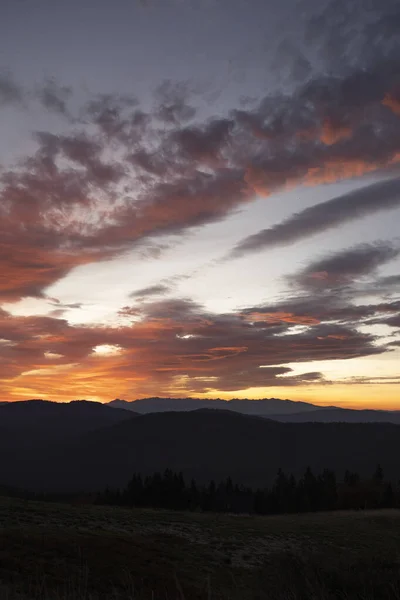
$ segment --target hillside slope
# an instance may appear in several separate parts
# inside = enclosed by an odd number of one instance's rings
[[[135,413],[120,409],[116,410],[100,403],[84,401],[75,401],[68,403],[61,403],[39,400],[6,403],[0,406],[0,451],[19,454],[24,451],[35,450],[39,445],[48,449],[62,441],[81,436],[92,431],[118,423],[124,420],[134,418]]]
[[[170,468],[184,473],[187,478],[193,477],[200,481],[219,480],[229,475],[239,482],[255,486],[268,484],[272,481],[279,467],[298,476],[310,465],[317,473],[326,467],[334,469],[341,475],[345,469],[355,470],[366,476],[371,475],[379,461],[382,465],[388,478],[400,479],[400,426],[384,423],[360,424],[332,423],[285,423],[219,410],[161,413],[139,416],[61,442],[49,444],[46,448],[32,446],[28,454],[23,448],[12,453],[1,454],[8,457],[0,463],[0,481],[5,484],[46,490],[95,490],[109,486],[124,486],[135,471],[145,474]]]

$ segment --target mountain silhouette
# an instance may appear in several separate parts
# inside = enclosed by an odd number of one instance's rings
[[[268,399],[254,400],[245,399],[241,400],[234,400],[182,398],[147,398],[129,402],[124,400],[117,399],[107,404],[111,407],[134,411],[138,414],[146,414],[158,412],[183,411],[191,411],[203,408],[208,408],[233,411],[243,414],[262,416],[285,422],[347,422],[352,423],[385,422],[400,424],[400,411],[393,411],[358,409],[348,409],[331,406],[318,406],[310,403],[272,398]]]
[[[244,414],[263,416],[282,415],[294,413],[321,410],[326,410],[326,407],[321,407],[308,403],[298,401],[284,400],[273,398],[256,400],[244,399],[223,400],[219,399],[177,398],[167,398],[154,397],[129,401],[118,399],[109,402],[108,406],[134,411],[140,414],[145,414],[157,412],[177,411],[179,412],[197,410],[203,408],[219,409],[237,412]]]
[[[32,400],[28,401],[11,402],[0,405],[0,451],[5,446],[17,453],[23,448],[35,448],[41,446],[47,447],[56,444],[65,439],[70,439],[100,428],[120,422],[121,420],[134,418],[135,414],[130,411],[116,410],[97,402],[81,401],[73,401],[69,403],[59,403],[41,400]]]

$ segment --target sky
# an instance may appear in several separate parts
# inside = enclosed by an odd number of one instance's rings
[[[6,401],[40,398],[58,401],[85,399],[106,402],[118,397],[130,400],[151,396],[230,398],[285,398],[346,407],[400,409],[400,6],[397,0],[179,0],[5,0],[0,5],[0,397]]]

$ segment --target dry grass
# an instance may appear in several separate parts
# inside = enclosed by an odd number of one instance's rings
[[[129,510],[99,507],[79,507],[0,499],[0,600],[101,600],[105,599],[164,600],[314,600],[400,600],[400,511],[357,512],[275,517],[237,517],[226,515],[195,514],[146,510]]]

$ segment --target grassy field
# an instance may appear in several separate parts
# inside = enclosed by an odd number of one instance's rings
[[[400,599],[400,511],[356,512],[291,516],[259,517],[200,514],[47,504],[0,498],[0,599],[87,600],[100,598],[150,600],[268,599],[273,600]]]

